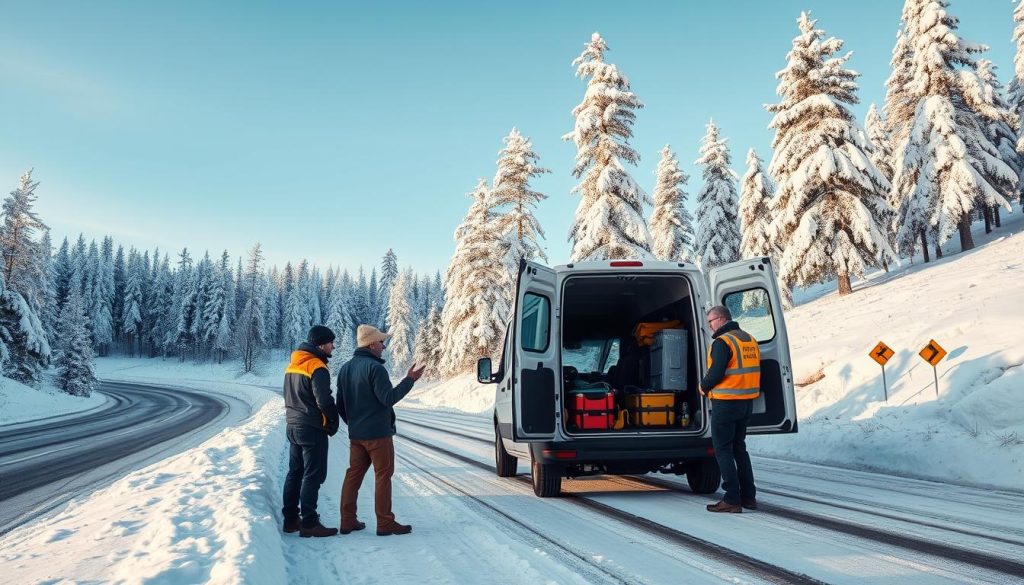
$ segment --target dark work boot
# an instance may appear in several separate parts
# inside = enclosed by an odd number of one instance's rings
[[[363,522],[357,520],[354,524],[350,525],[343,523],[340,528],[340,532],[342,535],[346,535],[354,531],[358,531],[362,530],[366,528],[366,524]]]
[[[333,536],[338,534],[338,529],[334,528],[328,528],[324,526],[318,521],[316,524],[310,527],[300,527],[299,534],[300,532],[300,537],[326,537]]]
[[[743,509],[753,510],[757,510],[757,503],[756,498],[749,498],[745,499],[742,499],[741,504]]]
[[[378,527],[376,532],[378,536],[399,535],[409,534],[412,530],[412,525],[405,525],[395,522],[394,523],[385,527]]]
[[[738,504],[729,504],[723,500],[712,504],[708,504],[706,507],[707,511],[721,513],[742,513],[742,507]]]
[[[294,533],[299,531],[301,527],[299,518],[295,517],[296,518],[285,518],[283,526],[283,531],[286,533]]]

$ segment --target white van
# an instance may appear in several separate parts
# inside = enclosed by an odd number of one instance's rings
[[[757,338],[761,353],[761,394],[755,403],[748,434],[792,433],[798,431],[789,347],[775,275],[769,258],[755,258],[709,270],[706,274],[693,265],[673,262],[612,260],[574,263],[553,268],[530,262],[521,263],[514,311],[509,323],[499,367],[494,373],[490,357],[478,360],[478,381],[497,384],[494,414],[496,472],[503,477],[516,475],[518,458],[530,458],[534,492],[542,498],[560,494],[562,478],[601,474],[640,474],[654,472],[685,474],[691,489],[700,494],[717,491],[721,479],[711,443],[710,402],[698,393],[699,379],[707,372],[706,356],[712,340],[705,318],[706,310],[717,303],[729,307],[740,327]],[[577,387],[609,388],[617,411],[631,392],[650,392],[649,351],[634,340],[633,329],[638,323],[674,323],[676,339],[685,335],[685,362],[678,363],[685,371],[685,384],[673,391],[671,424],[648,425],[634,413],[613,412],[615,423],[596,428],[580,424],[568,401]]]

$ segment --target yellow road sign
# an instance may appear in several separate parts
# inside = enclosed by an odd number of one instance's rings
[[[882,341],[879,341],[878,343],[870,353],[869,356],[881,366],[883,366],[894,356],[894,351]]]
[[[947,354],[946,350],[939,345],[935,340],[930,340],[927,346],[926,346],[919,352],[919,356],[924,360],[933,366],[936,366]]]

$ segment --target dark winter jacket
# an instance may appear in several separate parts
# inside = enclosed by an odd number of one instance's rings
[[[285,371],[284,386],[284,394],[286,410],[286,421],[288,426],[306,426],[323,430],[332,436],[338,431],[339,421],[337,409],[330,387],[330,374],[327,368],[328,355],[309,343],[303,343],[292,354],[290,363]]]
[[[718,338],[726,332],[741,330],[739,326],[735,321],[728,321],[718,330],[713,335],[714,340],[711,347],[711,352],[712,362],[707,374],[701,380],[700,387],[705,393],[714,388],[723,381],[728,364],[732,355],[732,351],[728,343]]]
[[[355,350],[352,359],[339,369],[337,380],[338,394],[338,407],[342,418],[347,424],[349,437],[353,440],[369,440],[393,436],[396,432],[394,405],[403,399],[412,389],[414,382],[411,378],[405,378],[396,386],[392,386],[384,361],[365,348]]]

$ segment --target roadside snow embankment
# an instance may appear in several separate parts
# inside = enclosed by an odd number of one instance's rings
[[[71,415],[99,408],[107,401],[103,394],[95,393],[87,397],[81,397],[68,395],[49,383],[44,384],[39,390],[7,378],[0,377],[0,427],[59,416]]]
[[[42,527],[30,525],[0,538],[0,562],[4,567],[4,579],[17,584],[64,580],[127,583],[287,583],[276,509],[280,500],[278,471],[284,450],[283,401],[274,397],[241,426],[227,429],[198,447],[129,475],[114,484],[72,504]]]
[[[877,274],[848,297],[828,296],[796,308],[786,315],[797,383],[808,382],[797,389],[799,434],[751,439],[753,453],[936,479],[1020,489],[1024,466],[1024,351],[1021,341],[1024,324],[1024,256],[1024,233],[1004,234],[974,251],[893,274]],[[933,368],[917,354],[933,338],[950,353],[937,367],[939,390],[936,398]],[[888,402],[884,395],[881,368],[867,355],[880,339],[897,352],[886,366]]]
[[[446,381],[434,381],[423,383],[417,383],[407,397],[402,401],[401,406],[412,408],[423,408],[435,410],[450,410],[476,414],[489,412],[493,408],[494,401],[495,385],[480,384],[474,375],[465,374]]]

